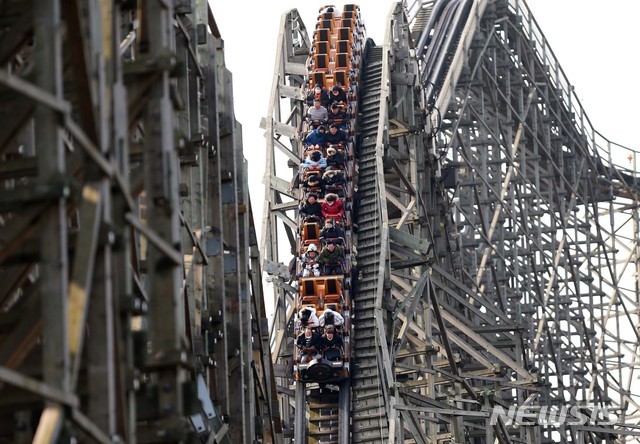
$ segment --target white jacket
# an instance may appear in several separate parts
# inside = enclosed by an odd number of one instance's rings
[[[303,307],[298,314],[298,321],[300,321],[302,317],[302,312],[305,310],[310,310],[311,312],[308,323],[306,325],[314,328],[318,326],[319,324],[319,320],[316,314],[316,309],[313,307]]]
[[[324,328],[325,322],[325,316],[328,312],[333,313],[334,317],[334,321],[333,325],[337,327],[344,325],[344,320],[343,316],[339,313],[329,308],[326,308],[321,316],[320,315],[319,321],[319,325]]]

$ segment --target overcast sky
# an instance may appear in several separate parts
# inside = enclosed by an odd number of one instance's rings
[[[611,140],[636,149],[640,148],[635,131],[637,126],[635,106],[640,103],[636,46],[640,41],[637,19],[640,15],[640,2],[628,0],[610,0],[605,3],[593,0],[531,0],[529,6],[562,66],[595,128]],[[281,14],[291,8],[298,8],[308,30],[313,29],[318,9],[324,2],[273,0],[262,2],[237,2],[225,0],[210,0],[215,18],[225,43],[226,66],[234,73],[235,118],[243,124],[244,152],[250,167],[250,188],[255,217],[261,218],[264,193],[261,182],[264,171],[263,154],[265,150],[264,131],[259,128],[260,119],[266,115],[274,67],[275,51]],[[386,24],[386,17],[393,3],[380,0],[361,0],[354,3],[359,4],[368,35],[380,45]],[[256,219],[256,226],[260,229],[261,221]]]

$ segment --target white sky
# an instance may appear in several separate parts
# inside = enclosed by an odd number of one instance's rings
[[[595,128],[611,140],[636,149],[640,148],[635,138],[636,120],[635,105],[640,103],[640,89],[637,85],[638,71],[637,45],[640,41],[637,18],[640,14],[640,2],[629,0],[610,0],[606,2],[591,0],[530,0],[529,6],[579,98]],[[215,18],[225,43],[226,66],[232,71],[234,80],[234,99],[236,119],[243,124],[244,153],[249,162],[250,188],[255,218],[261,218],[264,193],[261,181],[264,171],[265,138],[258,124],[267,111],[275,59],[275,50],[281,14],[292,8],[298,9],[309,32],[314,28],[318,8],[329,2],[273,0],[265,1],[237,2],[225,0],[210,0]],[[369,36],[381,45],[387,15],[393,3],[380,0],[357,0]],[[256,228],[260,229],[261,221],[256,219]],[[339,8],[344,3],[335,3]]]

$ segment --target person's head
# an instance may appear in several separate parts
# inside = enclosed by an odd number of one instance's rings
[[[320,94],[322,90],[322,87],[318,84],[317,83],[314,89],[315,94]]]
[[[330,133],[332,134],[336,134],[338,129],[336,125],[335,124],[331,124],[333,125],[330,125]]]
[[[326,218],[325,222],[325,226],[328,227],[332,227],[334,222],[332,218]]]
[[[333,114],[337,114],[339,110],[339,106],[338,105],[334,103],[331,107],[331,111]]]
[[[334,314],[331,310],[327,309],[325,313],[325,323],[332,327],[333,327],[334,322],[335,318],[334,319]]]
[[[333,252],[335,249],[335,244],[333,242],[329,242],[326,247],[330,252]]]
[[[319,99],[314,99],[313,104],[313,105],[315,108],[319,108],[321,105],[321,103]]]
[[[317,196],[314,194],[309,194],[309,196],[307,198],[308,203],[314,204],[316,201]]]
[[[315,244],[310,244],[307,250],[308,255],[312,257],[316,256],[318,254],[317,247]]]
[[[305,324],[309,321],[311,314],[311,310],[310,310],[307,308],[306,308],[302,310],[300,314],[301,320],[302,323]]]
[[[306,327],[304,333],[307,338],[311,337],[313,333],[313,329],[310,327]]]
[[[336,149],[332,147],[330,147],[327,149],[327,153],[329,156],[337,154],[336,153]]]
[[[333,86],[332,91],[333,94],[335,95],[339,95],[339,94],[341,90],[341,88],[340,87],[336,85],[337,86]]]
[[[320,151],[315,150],[310,153],[310,159],[314,161],[318,161],[321,159],[321,155]]]
[[[321,125],[319,126],[318,127],[318,131],[323,134],[326,132],[326,126],[322,125]]]
[[[333,325],[329,325],[325,327],[325,334],[328,340],[329,338],[329,340],[333,339],[333,337],[335,333],[335,328]]]
[[[330,193],[326,195],[325,200],[328,202],[326,203],[332,204],[336,201],[337,197],[337,195],[333,193]]]

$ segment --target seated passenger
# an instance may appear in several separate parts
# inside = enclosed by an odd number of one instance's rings
[[[321,125],[325,123],[328,117],[328,112],[326,108],[322,106],[319,99],[314,99],[313,106],[309,107],[307,114],[307,120],[309,124],[312,128],[316,128]]]
[[[309,169],[316,170],[324,169],[327,165],[326,160],[322,155],[322,153],[318,150],[312,150],[308,155],[303,162],[302,166],[305,171]]]
[[[319,318],[319,324],[321,327],[325,327],[325,332],[329,325],[334,327],[338,328],[344,325],[344,320],[343,316],[339,313],[329,308],[325,308],[324,312]]]
[[[344,254],[341,247],[329,242],[322,250],[320,254],[319,261],[323,268],[324,275],[330,275],[334,274],[338,275],[343,274],[342,267],[342,263],[344,259]]]
[[[310,244],[305,254],[301,256],[300,260],[301,264],[301,269],[302,277],[308,277],[311,275],[316,276],[320,276],[319,254],[317,248],[316,244]]]
[[[319,355],[320,345],[320,340],[321,338],[318,333],[314,332],[311,327],[307,327],[304,332],[297,337],[296,344],[300,350],[299,357],[300,363],[307,363]]]
[[[316,309],[313,307],[305,307],[299,311],[299,319],[300,325],[306,328],[315,328],[319,326],[319,320],[316,314]]]
[[[328,192],[337,194],[338,197],[344,197],[344,192],[343,188],[345,184],[344,176],[341,170],[333,169],[336,167],[327,167],[327,171],[323,175],[323,179],[325,190]]]
[[[332,166],[338,168],[344,168],[346,163],[345,155],[343,151],[338,150],[331,146],[327,150],[327,159],[326,157],[327,166]]]
[[[321,198],[324,195],[325,183],[322,177],[318,174],[314,173],[307,177],[303,182],[303,189],[307,192],[312,192]]]
[[[306,202],[300,208],[299,212],[304,221],[308,222],[321,220],[322,216],[322,212],[321,205],[317,200],[317,196],[314,194],[310,194],[307,198]]]
[[[342,352],[341,348],[343,344],[342,338],[335,331],[335,327],[331,326],[327,326],[323,335],[320,340],[320,346],[323,354],[326,359],[330,361],[335,361],[340,360],[342,356]]]
[[[322,216],[325,218],[327,217],[336,218],[342,218],[344,214],[344,209],[343,202],[338,197],[335,193],[327,193],[325,197],[325,201],[321,205]]]
[[[342,246],[344,239],[344,231],[339,227],[335,227],[333,218],[326,218],[324,227],[320,232],[320,239],[323,243],[332,242]]]
[[[320,148],[326,146],[326,128],[324,125],[320,125],[319,127],[313,130],[305,137],[304,142],[308,147],[315,147]]]
[[[346,129],[350,120],[348,114],[338,106],[335,102],[331,107],[327,119],[327,123],[330,125],[336,125],[338,128],[343,130]]]
[[[322,106],[327,107],[331,102],[330,97],[328,93],[321,84],[316,84],[313,90],[308,94],[307,99],[307,106],[313,106],[314,99],[319,99]]]
[[[333,103],[342,104],[346,104],[347,100],[347,97],[345,92],[340,86],[336,85],[331,89],[331,93],[329,95],[329,100],[330,104],[335,104]]]
[[[329,127],[329,132],[325,133],[324,140],[325,144],[330,145],[336,145],[345,146],[347,142],[347,135],[344,130],[339,129],[336,124],[331,124]]]

